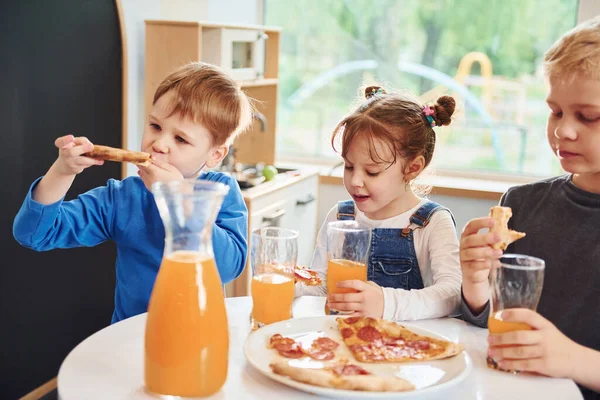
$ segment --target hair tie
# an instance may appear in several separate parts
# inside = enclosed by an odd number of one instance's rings
[[[422,110],[422,111],[431,127],[435,127],[436,126],[436,122],[433,116],[435,115],[435,111],[432,107],[428,106],[424,106]]]
[[[365,98],[368,99],[376,95],[382,95],[388,93],[382,87],[376,86],[370,86],[365,89]]]

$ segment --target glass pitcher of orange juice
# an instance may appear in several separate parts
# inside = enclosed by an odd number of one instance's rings
[[[490,313],[488,321],[488,328],[490,333],[503,333],[522,330],[532,330],[530,325],[520,322],[511,322],[503,321],[501,316],[502,310],[512,308],[527,308],[535,311],[539,302],[543,286],[545,262],[540,258],[517,254],[505,254],[500,259],[500,267],[491,270],[489,279],[491,292],[490,301]],[[489,368],[500,369],[495,360],[488,356],[486,361]],[[519,371],[506,371],[514,373]]]
[[[215,263],[212,244],[212,228],[224,197],[229,190],[228,186],[219,183],[197,180],[185,180],[165,183],[159,182],[153,185],[152,190],[164,225],[166,237],[163,259],[154,285],[149,304],[145,335],[145,383],[149,392],[169,398],[188,398],[208,396],[220,390],[227,377],[229,343],[227,318],[222,284]]]
[[[294,297],[294,268],[297,262],[298,248],[298,232],[293,230],[274,227],[257,228],[251,235],[251,262],[253,273],[251,285],[251,292],[253,304],[251,317],[252,329],[256,329],[265,325],[292,318],[292,305]]]
[[[337,283],[341,281],[350,280],[356,280],[367,281],[367,269],[371,238],[371,230],[370,228],[355,221],[333,221],[328,224],[327,229],[327,248],[328,266],[326,279],[327,293],[350,293],[356,291],[348,288],[338,288]],[[326,314],[338,314],[343,313],[336,310],[330,310],[326,304],[325,311]]]

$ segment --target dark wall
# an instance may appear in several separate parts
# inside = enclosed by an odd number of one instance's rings
[[[11,234],[13,220],[31,183],[48,169],[58,155],[53,140],[65,134],[88,137],[94,143],[121,147],[122,119],[121,38],[115,0],[2,0],[0,8],[0,152],[0,176],[3,188],[0,201],[0,249],[2,256],[0,273],[0,399],[17,398],[57,375],[61,363],[69,352],[85,338],[110,323],[115,281],[114,261],[116,252],[113,243],[106,243],[96,247],[53,251],[39,253],[20,247]],[[120,178],[120,164],[107,163],[103,166],[89,168],[77,177],[66,198],[72,198],[85,191],[105,183],[110,178]]]

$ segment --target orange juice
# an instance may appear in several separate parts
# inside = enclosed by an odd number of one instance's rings
[[[497,334],[510,332],[522,330],[532,330],[532,327],[527,324],[520,322],[506,322],[501,319],[501,311],[491,314],[488,320],[488,328],[490,333]],[[487,366],[494,369],[498,369],[502,370],[498,365],[495,360],[488,356],[486,362],[487,360]],[[506,371],[509,372],[515,373],[519,371]]]
[[[342,259],[331,259],[328,261],[327,282],[327,289],[328,293],[350,293],[357,292],[353,289],[336,287],[338,282],[346,280],[359,280],[367,282],[367,267],[365,264]]]
[[[502,311],[498,311],[489,317],[488,322],[488,326],[489,332],[495,334],[504,333],[522,330],[532,330],[532,327],[527,324],[520,322],[507,322],[502,320],[500,315]]]
[[[282,275],[274,273],[265,273],[253,277],[251,284],[251,293],[253,301],[252,317],[256,321],[263,324],[269,324],[275,322],[289,319],[292,317],[291,312],[294,295],[294,282],[292,278]]]
[[[152,293],[149,305],[145,339],[145,382],[149,390],[155,393],[189,397],[208,396],[218,391],[224,383],[227,376],[229,343],[227,318],[222,287],[214,259],[204,257],[197,252],[189,251],[179,251],[171,254],[163,259]]]

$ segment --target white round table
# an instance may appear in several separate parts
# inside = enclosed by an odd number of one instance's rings
[[[90,336],[71,351],[62,364],[58,376],[58,391],[60,400],[94,400],[157,399],[145,390],[143,374],[143,342],[146,318],[146,313],[112,325]],[[418,396],[419,399],[523,399],[527,400],[545,398],[556,400],[563,399],[582,399],[581,394],[573,381],[526,375],[513,375],[486,368],[487,331],[467,324],[463,321],[451,318],[410,322],[415,325],[440,333],[453,340],[464,344],[473,361],[473,370],[465,380],[443,391]],[[247,363],[243,351],[243,346],[250,329],[249,317],[252,302],[250,297],[226,298],[230,335],[230,345],[228,378],[222,390],[208,399],[252,399],[263,400],[271,398],[307,399],[310,395],[274,381],[263,375]],[[295,299],[293,311],[295,317],[323,315],[324,298],[306,296]]]

